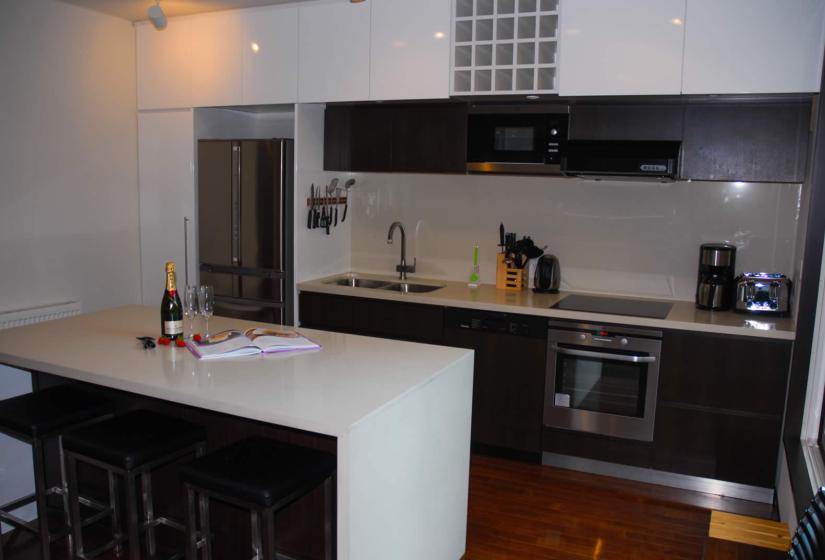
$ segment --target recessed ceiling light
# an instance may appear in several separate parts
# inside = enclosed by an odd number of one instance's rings
[[[256,42],[252,42],[250,46],[251,49],[253,53],[255,53],[259,52],[260,48],[259,44]]]
[[[535,100],[539,99],[539,96],[537,95],[526,95],[526,98],[529,100]]]
[[[683,24],[683,20],[679,18],[674,18],[670,20],[672,24],[677,25],[681,25]]]
[[[434,37],[437,39],[442,39],[446,37],[446,33],[439,31],[434,33]]]

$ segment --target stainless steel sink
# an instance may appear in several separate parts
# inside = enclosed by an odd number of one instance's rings
[[[396,291],[403,293],[424,293],[434,291],[440,289],[445,286],[434,285],[430,285],[407,283],[394,283],[384,287],[381,289]]]
[[[370,288],[375,289],[388,287],[392,284],[391,282],[353,277],[348,277],[344,278],[340,278],[325,282],[328,284],[333,284],[343,286],[366,288]]]

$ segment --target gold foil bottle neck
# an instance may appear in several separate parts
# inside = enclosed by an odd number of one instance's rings
[[[165,267],[166,269],[166,290],[169,292],[176,292],[175,267],[175,263],[170,261],[166,263]]]

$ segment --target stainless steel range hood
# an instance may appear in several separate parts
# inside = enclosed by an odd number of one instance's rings
[[[567,175],[595,179],[608,179],[674,181],[678,176],[678,164],[681,143],[677,141],[610,141],[588,140],[569,140],[561,162],[562,172]]]

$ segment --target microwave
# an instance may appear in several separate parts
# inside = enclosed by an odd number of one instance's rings
[[[561,163],[567,140],[569,114],[566,106],[482,106],[471,106],[468,116],[467,171],[471,173],[561,174]]]

